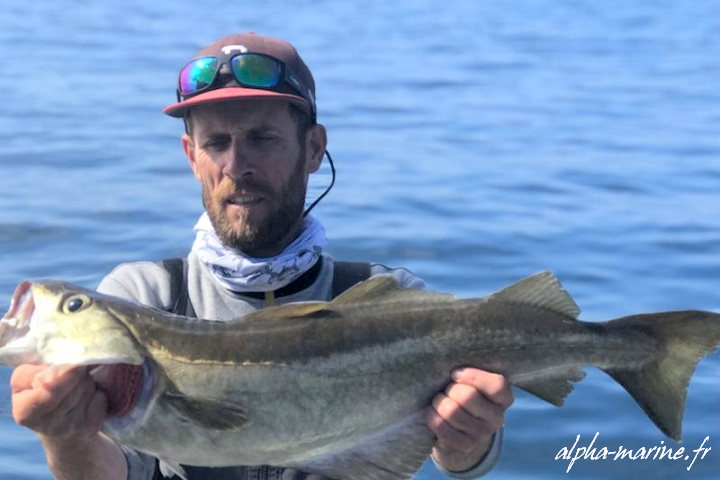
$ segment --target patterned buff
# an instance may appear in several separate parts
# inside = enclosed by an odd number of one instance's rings
[[[320,221],[309,214],[304,220],[304,228],[300,235],[278,255],[270,258],[252,258],[225,246],[217,236],[206,211],[194,227],[196,238],[191,249],[210,270],[222,285],[234,292],[257,292],[274,291],[289,284],[311,268],[317,261],[327,241],[324,228]]]

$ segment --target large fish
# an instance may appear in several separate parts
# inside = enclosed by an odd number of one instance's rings
[[[112,439],[160,458],[179,470],[179,464],[213,466],[270,464],[315,472],[341,480],[396,480],[410,478],[428,456],[434,440],[421,414],[434,394],[443,388],[453,367],[473,366],[505,375],[511,383],[557,406],[583,376],[581,365],[598,366],[626,388],[662,432],[679,441],[687,386],[697,362],[720,343],[720,315],[697,310],[631,316],[599,324],[577,321],[578,307],[550,273],[539,273],[482,299],[459,299],[451,295],[399,288],[392,276],[377,276],[355,286],[331,302],[302,302],[264,309],[227,323],[189,319],[100,294],[65,283],[23,283],[18,286],[9,310],[0,323],[0,362],[12,365],[27,363],[97,365],[109,382],[110,415],[102,428]]]

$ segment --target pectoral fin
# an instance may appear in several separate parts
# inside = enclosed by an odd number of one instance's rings
[[[176,462],[170,460],[164,459],[160,459],[159,467],[160,471],[164,478],[173,478],[176,476],[183,480],[188,480],[188,476],[185,470],[181,465]]]
[[[180,417],[188,421],[205,427],[210,429],[221,430],[239,429],[248,422],[245,410],[239,405],[229,402],[210,399],[188,397],[178,392],[167,391],[162,398],[170,405],[178,411]]]
[[[345,450],[331,452],[324,456],[316,457],[300,465],[285,465],[298,470],[313,473],[340,480],[406,480],[411,478],[429,456],[434,442],[434,438],[424,421],[421,414],[416,414],[402,422],[373,435]]]

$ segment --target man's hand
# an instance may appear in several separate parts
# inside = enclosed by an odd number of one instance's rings
[[[514,401],[510,385],[503,376],[470,367],[457,370],[452,374],[452,381],[444,391],[435,396],[426,413],[426,422],[437,438],[433,453],[434,459],[447,470],[453,472],[462,472],[474,467],[484,456],[490,445],[493,434],[504,425],[504,413]]]
[[[99,432],[107,413],[107,396],[97,388],[95,381],[88,372],[88,367],[19,365],[13,372],[11,379],[13,417],[17,423],[33,430],[38,434],[46,454],[48,465],[57,480],[88,480],[101,478],[105,480],[120,480],[127,478],[127,466],[123,452],[112,440]]]
[[[46,365],[20,365],[14,371],[11,378],[13,417],[17,423],[33,430],[39,434],[44,444],[46,440],[69,441],[83,440],[97,435],[105,418],[107,409],[107,397],[97,389],[94,381],[89,375],[86,367],[50,367]]]

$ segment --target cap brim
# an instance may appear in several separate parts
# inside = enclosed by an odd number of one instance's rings
[[[292,102],[307,110],[309,109],[307,101],[299,96],[267,90],[245,88],[243,87],[225,87],[208,91],[195,96],[183,101],[167,106],[163,109],[163,113],[173,117],[180,118],[184,117],[188,109],[193,106],[208,103],[251,98],[275,98],[284,99]]]

